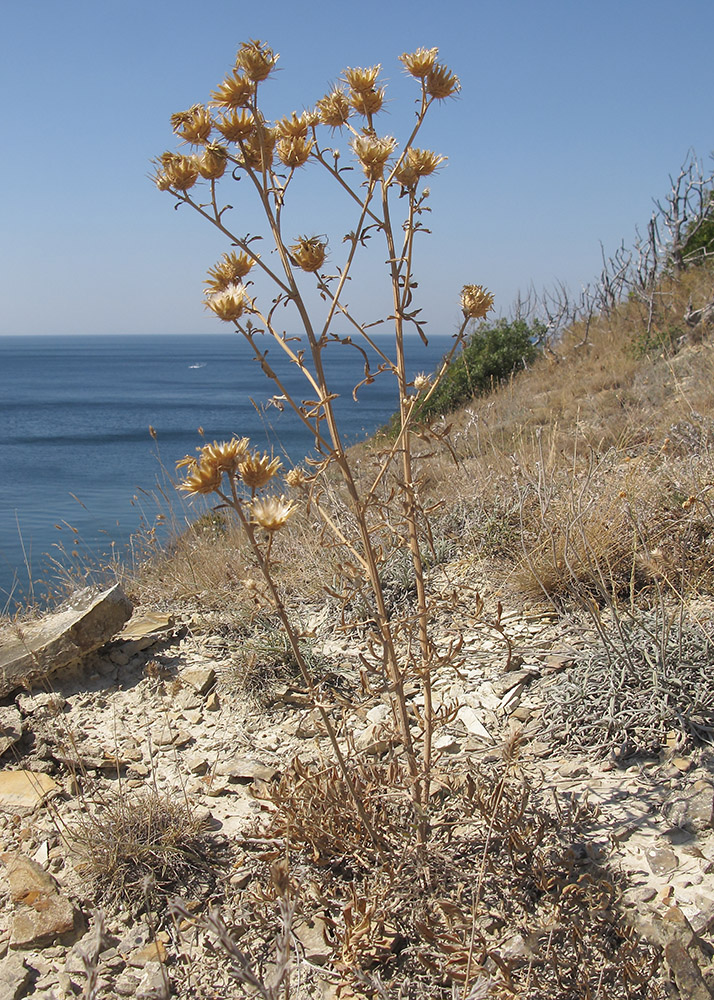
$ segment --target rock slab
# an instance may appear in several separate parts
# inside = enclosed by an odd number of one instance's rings
[[[42,803],[48,795],[59,788],[50,776],[43,773],[26,770],[6,770],[0,772],[0,810],[22,816],[32,813],[36,807]]]
[[[103,592],[88,590],[79,592],[63,610],[47,615],[35,622],[6,629],[0,637],[0,697],[4,697],[24,685],[33,684],[44,679],[61,668],[77,661],[100,648],[116,634],[131,616],[133,607],[119,584]]]
[[[14,948],[23,948],[38,944],[46,944],[74,929],[75,923],[74,909],[70,901],[60,894],[53,878],[40,865],[24,855],[4,855],[11,900],[15,906],[10,927],[10,945]]]
[[[22,733],[22,719],[19,711],[13,706],[0,707],[0,757],[11,747],[20,740]]]
[[[31,971],[25,964],[21,956],[12,953],[0,962],[0,1000],[18,1000],[26,996],[30,985]]]

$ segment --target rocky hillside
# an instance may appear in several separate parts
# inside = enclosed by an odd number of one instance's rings
[[[714,994],[714,721],[713,646],[714,347],[707,323],[688,327],[683,317],[712,299],[712,271],[697,267],[666,287],[667,319],[647,332],[637,302],[577,328],[514,380],[443,419],[418,459],[420,500],[429,513],[428,585],[438,664],[433,680],[436,728],[426,816],[416,815],[387,690],[372,684],[369,621],[348,629],[334,582],[346,566],[319,541],[307,501],[275,543],[282,600],[298,627],[315,686],[307,690],[239,533],[221,512],[204,518],[122,584],[134,611],[125,626],[110,616],[104,632],[83,626],[84,604],[60,622],[7,623],[2,640],[0,819],[0,998],[163,997],[391,996],[708,998]],[[401,551],[384,552],[383,579],[395,617],[409,618],[415,600]],[[378,838],[367,834],[324,731],[324,713],[335,727],[360,802]],[[354,450],[355,467],[366,480],[381,460],[386,443],[375,440]],[[412,728],[418,733],[425,699],[417,677],[404,685]]]

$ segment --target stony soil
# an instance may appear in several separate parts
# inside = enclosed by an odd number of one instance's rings
[[[185,898],[230,905],[253,877],[249,838],[265,808],[252,792],[275,779],[296,754],[305,762],[331,757],[317,714],[294,677],[257,675],[248,693],[239,640],[208,614],[176,619],[138,609],[124,634],[67,671],[53,677],[52,690],[23,691],[5,699],[0,718],[4,738],[0,790],[0,1000],[33,997],[58,1000],[86,994],[86,959],[93,947],[98,896],[79,843],[93,809],[117,795],[136,797],[147,791],[190,806],[193,815],[206,823],[205,850],[213,875],[175,890]],[[621,760],[569,755],[546,740],[538,721],[551,683],[593,637],[581,623],[559,619],[549,608],[535,606],[506,609],[500,622],[514,648],[509,662],[502,637],[484,618],[475,621],[466,605],[443,617],[444,644],[458,627],[464,640],[459,670],[444,669],[434,682],[438,699],[459,709],[437,735],[438,768],[448,774],[496,757],[516,726],[522,737],[519,766],[538,788],[555,790],[562,799],[585,797],[594,808],[588,849],[606,856],[609,867],[629,877],[623,904],[640,932],[665,949],[669,996],[705,998],[714,986],[714,756],[702,748],[684,748],[676,739],[657,758]],[[233,997],[204,934],[181,937],[157,914],[158,926],[127,903],[104,901],[105,934],[98,949],[96,997]],[[337,718],[340,704],[358,691],[359,650],[344,639],[324,609],[314,609],[308,622],[315,634],[312,653],[324,674]],[[377,697],[363,700],[348,716],[355,748],[376,760],[389,752],[387,704]],[[296,947],[310,972],[303,982],[330,994],[322,940],[303,932]]]

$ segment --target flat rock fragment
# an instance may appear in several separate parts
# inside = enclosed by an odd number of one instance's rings
[[[99,594],[90,589],[75,594],[70,604],[61,611],[45,615],[37,621],[4,629],[0,637],[0,697],[4,697],[20,687],[42,681],[65,666],[72,664],[100,648],[117,633],[132,614],[132,605],[120,586],[116,585]]]
[[[56,782],[47,774],[26,770],[7,770],[0,772],[0,810],[22,816],[32,813],[50,794],[58,789]]]
[[[13,706],[0,707],[0,757],[9,749],[19,741],[22,735],[22,718],[18,709]]]
[[[10,893],[14,908],[10,923],[10,945],[16,949],[49,943],[56,938],[73,930],[75,926],[75,912],[72,903],[59,892],[56,882],[48,872],[40,865],[24,855],[17,854],[3,856]]]

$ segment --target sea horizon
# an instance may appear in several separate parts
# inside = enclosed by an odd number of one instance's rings
[[[130,557],[132,538],[152,524],[162,505],[173,505],[174,531],[199,511],[176,496],[172,481],[176,462],[206,441],[248,435],[253,448],[278,454],[287,468],[313,450],[309,432],[291,415],[268,404],[277,389],[262,373],[247,344],[233,333],[202,334],[8,334],[0,336],[1,421],[0,456],[5,475],[0,485],[0,609],[10,613],[28,603],[47,602],[68,566]],[[364,366],[357,351],[331,344],[325,354],[331,379],[339,396],[335,406],[346,444],[366,438],[387,422],[398,404],[393,380],[384,374],[359,390],[357,403],[351,399],[352,389],[364,376]],[[430,338],[428,348],[416,337],[409,337],[406,348],[410,374],[432,370],[454,341],[449,335]],[[300,373],[282,357],[279,348],[267,341],[270,362],[304,399]],[[383,335],[379,343],[385,350],[390,340]]]

